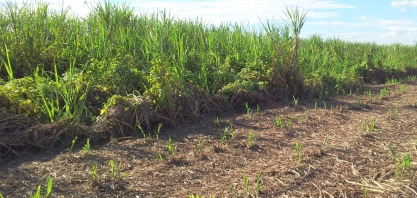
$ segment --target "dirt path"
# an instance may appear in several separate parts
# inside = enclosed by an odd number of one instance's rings
[[[37,185],[44,185],[49,175],[53,178],[53,191],[51,197],[187,197],[192,194],[207,197],[305,197],[364,197],[365,192],[368,197],[417,197],[416,175],[408,170],[407,155],[409,153],[411,171],[417,171],[417,82],[393,85],[372,85],[366,88],[367,93],[348,94],[325,100],[299,100],[297,105],[290,101],[273,104],[260,104],[260,112],[254,106],[250,115],[244,113],[219,116],[218,123],[215,117],[206,117],[192,123],[179,126],[174,129],[163,129],[159,138],[124,138],[99,146],[92,144],[90,154],[84,154],[79,146],[71,153],[65,151],[53,153],[44,153],[15,160],[1,165],[0,174],[0,191],[6,197],[24,197],[35,192]],[[175,153],[172,157],[167,147],[170,136]],[[114,160],[116,170],[113,176],[110,170],[110,160]],[[98,178],[92,179],[92,165],[96,166]],[[222,144],[220,132],[226,131],[226,141]],[[296,150],[296,142],[301,146],[299,161]],[[248,137],[251,131],[254,138],[252,147]],[[389,147],[397,154],[398,160],[391,153]],[[277,126],[277,118],[281,119],[281,126]],[[120,178],[117,169],[120,162]],[[385,87],[387,91],[379,91]],[[323,143],[327,135],[327,141]]]

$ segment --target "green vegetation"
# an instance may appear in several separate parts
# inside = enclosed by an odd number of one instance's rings
[[[89,154],[90,152],[90,138],[87,138],[86,143],[82,149],[84,154]]]
[[[253,146],[256,139],[257,138],[253,136],[253,132],[252,129],[251,129],[248,136],[248,144],[247,144],[249,148]]]
[[[175,146],[173,144],[171,136],[170,138],[169,136],[167,148],[169,151],[171,156],[175,156],[176,150]]]
[[[302,148],[301,143],[300,145],[297,141],[295,144],[295,148],[297,156],[297,159],[300,164],[302,161],[302,156],[301,152]]]
[[[91,126],[94,133],[104,131],[105,136],[123,136],[141,132],[145,138],[144,128],[149,129],[159,123],[157,139],[163,122],[165,127],[217,109],[225,111],[245,106],[248,116],[253,116],[250,107],[264,98],[293,98],[295,106],[300,96],[324,98],[360,88],[362,83],[373,82],[382,83],[417,74],[417,47],[397,44],[387,45],[348,42],[336,39],[324,39],[316,35],[306,38],[299,38],[307,13],[289,6],[284,13],[287,17],[284,24],[275,24],[270,21],[262,22],[262,31],[239,24],[225,23],[218,25],[211,25],[198,19],[182,20],[174,18],[164,11],[147,14],[137,13],[130,6],[107,3],[98,3],[91,7],[90,13],[83,18],[70,15],[68,9],[51,10],[46,3],[28,3],[20,5],[8,2],[0,10],[0,57],[2,64],[0,68],[0,109],[15,114],[24,114],[34,121],[29,125],[55,123],[71,133],[48,134],[55,140],[36,143],[39,148],[49,148],[56,144],[56,140],[71,141],[84,130],[70,130],[70,127]],[[324,109],[328,108],[323,100]],[[11,142],[2,142],[7,146]],[[2,146],[0,150],[8,149]]]
[[[321,151],[319,152],[323,152],[326,146],[329,135],[326,135],[324,139],[322,144],[321,145],[319,150]]]
[[[402,158],[404,159],[400,160],[400,159],[395,152],[391,146],[389,146],[389,149],[396,161],[395,166],[396,166],[395,175],[396,177],[400,175],[401,173],[401,176],[404,176],[404,173],[408,173],[410,178],[413,176],[413,172],[411,168],[411,157],[409,153]]]
[[[67,151],[71,153],[73,150],[73,148],[77,139],[79,138],[77,136],[72,140],[70,148],[67,148]]]
[[[46,197],[50,197],[49,196],[52,191],[53,183],[52,177],[51,179],[48,175],[46,186],[45,192],[43,197],[48,198]],[[41,198],[41,185],[39,185],[36,192],[35,193],[35,194],[29,196],[32,198]]]

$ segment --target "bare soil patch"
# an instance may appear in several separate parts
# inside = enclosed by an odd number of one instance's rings
[[[1,164],[0,175],[0,192],[6,197],[26,197],[35,191],[38,185],[45,185],[48,176],[53,177],[53,188],[52,197],[186,197],[196,194],[207,197],[364,197],[365,192],[369,197],[417,197],[416,171],[417,167],[417,81],[407,84],[385,85],[369,85],[365,88],[366,92],[347,94],[324,100],[299,99],[297,106],[293,101],[285,101],[277,103],[261,104],[259,113],[254,106],[249,116],[244,109],[241,113],[236,113],[218,116],[218,123],[215,116],[203,117],[196,121],[184,124],[168,129],[162,128],[159,138],[126,137],[112,140],[104,145],[93,143],[89,154],[84,154],[81,149],[84,142],[74,148],[73,152],[63,151],[49,152],[23,157]],[[301,161],[297,159],[296,142],[301,146]],[[115,176],[110,170],[109,160],[115,160]],[[167,146],[171,137],[175,155],[172,155]],[[92,166],[96,166],[98,178],[93,179]],[[255,139],[251,147],[248,136],[251,131]],[[226,142],[222,143],[220,134],[226,130]],[[410,157],[410,170],[404,160],[408,153]],[[397,159],[391,154],[390,147],[396,152]],[[281,119],[282,126],[277,126],[277,117]],[[120,176],[116,173],[120,163]]]

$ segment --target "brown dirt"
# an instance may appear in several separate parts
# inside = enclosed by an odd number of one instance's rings
[[[220,126],[215,122],[216,117],[203,117],[196,121],[168,129],[163,128],[159,139],[130,137],[115,139],[104,145],[93,145],[90,154],[83,154],[80,144],[72,153],[65,151],[48,152],[19,158],[1,164],[0,175],[0,192],[6,197],[26,197],[35,191],[38,185],[44,185],[48,176],[53,177],[53,191],[51,197],[186,197],[198,194],[205,197],[364,197],[365,189],[368,197],[417,197],[416,175],[405,170],[395,173],[401,166],[403,159],[409,153],[411,157],[411,170],[415,172],[417,168],[417,82],[393,85],[370,85],[364,90],[373,90],[372,98],[362,93],[339,96],[325,100],[328,109],[324,109],[322,100],[300,100],[297,106],[290,101],[266,104],[260,104],[261,111],[257,114],[255,106],[251,117],[244,113],[238,113],[219,116]],[[112,178],[109,161],[114,159],[116,168],[121,161],[121,177]],[[220,140],[220,132],[229,126],[233,127],[234,136],[232,137],[229,129],[225,145]],[[170,156],[167,146],[170,136],[176,149],[175,156]],[[296,142],[301,145],[302,162],[298,162],[295,147]],[[256,138],[253,146],[248,147],[248,135],[251,130]],[[96,165],[100,179],[92,180],[92,165]],[[280,129],[274,124],[277,116],[281,117],[284,127]],[[379,98],[380,89],[387,87],[389,95]],[[390,145],[398,156],[399,165],[389,150]],[[369,126],[373,116],[376,121],[374,130]],[[319,150],[327,134],[328,139],[323,150]],[[247,190],[243,181],[244,175],[248,180]],[[260,186],[264,186],[257,195],[255,189]],[[261,177],[257,185],[257,179],[261,170]],[[163,160],[156,158],[157,154],[161,155]],[[314,106],[317,101],[317,110]]]

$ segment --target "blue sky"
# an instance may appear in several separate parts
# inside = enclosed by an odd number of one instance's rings
[[[417,0],[340,0],[336,1],[314,0],[208,0],[204,1],[194,0],[118,0],[110,0],[114,3],[126,3],[134,7],[136,12],[152,12],[165,9],[170,12],[171,16],[188,19],[202,18],[207,23],[219,24],[223,22],[236,22],[245,24],[251,26],[259,26],[260,22],[259,18],[264,21],[268,19],[274,20],[278,23],[282,24],[283,10],[286,5],[298,5],[301,9],[308,10],[307,21],[301,32],[303,37],[307,37],[313,34],[318,34],[325,38],[338,38],[346,40],[361,42],[375,42],[381,44],[399,43],[406,44],[417,44]],[[72,11],[81,16],[88,13],[88,7],[84,5],[85,0],[64,0],[64,4],[70,6]],[[62,5],[63,0],[42,0],[49,3],[52,8],[59,8],[60,3]],[[87,2],[98,2],[96,1],[87,0]],[[0,0],[1,3],[6,0]]]

